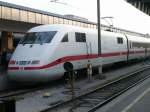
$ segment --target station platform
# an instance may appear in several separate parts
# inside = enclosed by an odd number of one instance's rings
[[[127,91],[123,94],[118,97],[103,107],[97,110],[96,112],[150,112],[150,78],[137,85],[131,89]]]
[[[38,112],[42,110],[47,109],[51,104],[53,105],[71,98],[72,97],[71,94],[67,93],[68,89],[67,85],[58,85],[60,86],[55,86],[48,89],[45,89],[33,92],[34,93],[29,93],[24,95],[18,96],[18,100],[19,99],[21,100],[16,101],[16,112]],[[79,94],[83,93],[95,88],[99,87],[99,86],[107,83],[113,80],[127,74],[139,69],[144,66],[148,66],[140,62],[140,64],[119,69],[109,72],[105,73],[106,79],[101,80],[96,78],[93,78],[91,82],[87,81],[87,79],[81,81],[77,81],[75,84],[76,91],[76,95]],[[49,94],[48,97],[44,97],[42,96],[46,93]],[[130,101],[127,103],[130,104]],[[112,112],[112,110],[109,111]],[[113,111],[116,112],[118,111]],[[146,111],[141,111],[144,112]],[[118,112],[120,112],[119,110]]]

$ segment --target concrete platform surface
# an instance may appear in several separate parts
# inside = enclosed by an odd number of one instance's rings
[[[97,110],[96,112],[150,112],[150,78],[148,79],[131,89],[127,91],[123,94],[112,101],[103,107]]]
[[[16,112],[38,112],[42,110],[47,108],[52,105],[67,100],[67,99],[72,97],[69,91],[71,90],[69,88],[68,90],[68,85],[58,85],[60,86],[51,87],[51,88],[38,91],[31,93],[26,94],[24,95],[18,96],[16,104]],[[119,77],[127,74],[139,69],[144,66],[148,66],[146,65],[142,63],[143,64],[140,64],[132,66],[119,69],[116,70],[112,72],[112,71],[105,74],[106,78],[107,79],[102,80],[95,78],[94,77],[90,83],[87,79],[80,81],[76,81],[75,85],[76,91],[76,95],[82,93],[91,89],[91,88],[95,88],[103,84],[115,79]],[[44,97],[45,94],[48,94],[49,97]]]

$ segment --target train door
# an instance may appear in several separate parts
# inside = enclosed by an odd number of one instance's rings
[[[92,43],[90,42],[86,42],[86,48],[88,61],[90,61],[90,57],[92,54]]]
[[[126,38],[126,41],[127,45],[126,43],[127,47],[127,63],[129,60],[129,55],[130,43],[128,38],[127,35],[124,34]]]
[[[91,66],[96,66],[101,64],[100,60],[98,59],[96,55],[97,55],[98,51],[98,47],[97,42],[98,39],[96,34],[94,33],[87,33],[86,36],[86,44],[87,58],[87,63],[93,65]]]
[[[88,52],[87,50],[88,46],[86,42],[87,42],[87,40],[86,33],[80,32],[75,32],[74,35],[75,39],[74,37],[75,41],[74,42],[74,46],[73,50],[74,48],[73,52],[77,55],[77,57],[81,58],[77,61],[76,65],[76,69],[77,68],[81,69],[79,68],[85,68],[86,62],[87,64],[86,60],[81,59],[84,58],[86,59],[88,57],[86,56]]]

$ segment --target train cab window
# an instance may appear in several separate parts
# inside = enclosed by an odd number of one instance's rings
[[[64,36],[61,42],[68,42],[68,34],[64,34],[66,35]]]
[[[53,38],[57,32],[58,31],[51,31],[47,32],[31,32],[27,33],[23,39],[19,44],[37,44],[50,43]]]
[[[75,35],[76,42],[86,42],[86,34],[84,33],[80,33],[76,32]]]
[[[123,38],[119,37],[117,37],[117,43],[119,44],[123,44]]]

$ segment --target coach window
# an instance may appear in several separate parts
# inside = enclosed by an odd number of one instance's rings
[[[62,42],[68,42],[68,34],[65,34],[65,35],[62,40]]]
[[[76,42],[86,42],[86,34],[84,33],[78,33],[76,32],[75,34]]]
[[[138,48],[139,47],[139,43],[135,42],[132,43],[133,48]]]
[[[147,43],[147,48],[150,48],[150,44]]]
[[[117,43],[119,44],[123,44],[123,38],[119,37],[117,37]]]
[[[132,42],[129,42],[130,48],[131,50],[132,48]]]

